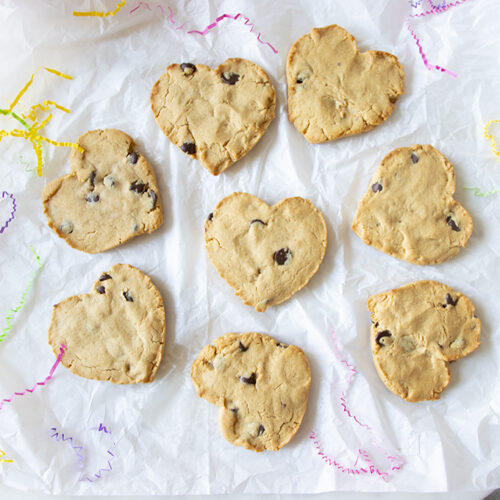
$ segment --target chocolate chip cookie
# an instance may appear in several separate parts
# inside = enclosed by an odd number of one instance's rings
[[[128,265],[116,264],[108,271],[102,273],[89,294],[72,296],[54,306],[48,338],[53,351],[58,354],[60,343],[67,347],[61,362],[75,374],[86,378],[111,382],[117,384],[144,383],[153,381],[161,361],[165,342],[165,312],[162,297],[150,278],[137,269]]]
[[[414,145],[410,147],[399,148],[391,152],[384,158],[374,174],[367,191],[360,202],[352,224],[353,231],[366,243],[388,254],[411,263],[423,265],[441,263],[456,255],[467,243],[472,233],[473,227],[472,218],[462,205],[452,198],[455,188],[455,179],[453,166],[439,151],[429,145]]]
[[[117,246],[134,237],[144,233],[151,233],[161,225],[163,218],[159,191],[154,172],[144,157],[137,150],[134,142],[126,133],[113,129],[91,131],[78,138],[78,144],[84,148],[84,154],[72,148],[69,174],[52,181],[43,190],[42,199],[49,226],[72,247],[88,253],[98,253]]]
[[[219,202],[217,206],[205,222],[205,238],[207,253],[212,263],[219,273],[229,284],[244,303],[253,307],[258,311],[265,311],[267,307],[281,303],[305,286],[318,269],[325,254],[327,243],[327,228],[322,214],[309,200],[298,197],[285,199],[272,206],[256,197],[246,193],[234,193]]]
[[[238,58],[230,58],[213,70],[206,65],[187,63],[170,65],[166,71],[154,85],[151,94],[151,105],[157,123],[168,139],[190,157],[197,159],[212,175],[218,175],[251,150],[260,139],[275,116],[276,99],[275,90],[266,72],[259,66],[247,60]]]
[[[219,427],[224,438],[231,443],[255,451],[271,450],[276,451],[288,443],[296,433],[300,425],[306,409],[311,378],[309,364],[304,352],[296,346],[281,343],[266,335],[255,333],[230,333],[217,338],[212,345],[205,346],[192,365],[191,374],[198,396],[219,407]]]
[[[371,50],[360,54],[353,36],[336,24],[320,28],[313,28],[311,32],[298,39],[290,50],[287,61],[286,73],[288,90],[288,118],[309,143],[320,143],[370,130],[380,124],[390,116],[400,95],[404,94],[404,72],[398,60],[394,55],[384,52]]]
[[[420,281],[368,298],[368,308],[372,315],[371,337],[370,341],[373,357],[378,374],[389,390],[406,400],[412,402],[438,399],[450,380],[449,362],[459,359],[471,353],[480,345],[480,337],[481,323],[475,314],[475,309],[470,299],[446,285],[435,281]]]

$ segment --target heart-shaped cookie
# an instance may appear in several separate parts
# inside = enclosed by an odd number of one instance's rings
[[[469,354],[479,346],[481,323],[475,314],[475,309],[470,299],[446,285],[433,281],[420,281],[368,298],[368,309],[372,313],[371,346],[374,362],[380,378],[391,391],[409,402],[438,399],[450,380],[449,362],[459,359]]]
[[[327,228],[322,214],[309,200],[298,197],[285,199],[272,206],[256,197],[246,193],[234,193],[220,201],[205,223],[205,239],[207,252],[212,263],[223,278],[227,281],[244,303],[253,307],[258,311],[264,311],[267,307],[281,303],[305,286],[319,267],[325,254],[327,243]]]
[[[309,363],[303,351],[298,347],[281,343],[266,335],[252,332],[239,334],[230,333],[215,339],[214,343],[205,347],[198,356],[192,365],[191,376],[199,396],[211,403],[220,407],[219,418],[219,427],[224,438],[231,443],[255,451],[271,450],[276,451],[288,443],[296,433],[301,423],[306,409],[311,378]]]
[[[274,88],[266,72],[260,67],[250,61],[238,58],[230,58],[214,70],[207,66],[200,64],[195,65],[190,63],[172,64],[154,85],[151,94],[151,104],[156,121],[167,138],[185,153],[198,161],[214,175],[218,175],[251,150],[263,135],[275,115],[276,98]]]
[[[90,294],[71,296],[54,306],[48,338],[54,353],[58,354],[60,344],[65,344],[66,350],[61,362],[75,374],[87,378],[121,384],[152,382],[162,359],[166,334],[165,329],[165,312],[162,297],[150,278],[134,267],[122,264],[116,264],[109,271],[102,273]]]
[[[471,215],[452,197],[455,190],[455,180],[453,166],[439,151],[429,145],[415,145],[410,147],[396,149],[385,157],[376,171],[365,194],[359,204],[352,225],[353,231],[366,243],[388,254],[411,263],[424,265],[441,263],[453,257],[460,249],[466,245],[472,233],[473,225]]]
[[[370,130],[380,124],[390,116],[397,100],[404,92],[404,72],[397,58],[392,54],[371,50],[360,54],[353,36],[337,25],[315,28],[295,42],[288,55],[286,72],[288,91],[288,118],[310,143],[322,143],[344,136],[356,134]]]
[[[118,130],[108,129],[90,131],[79,138],[78,143],[86,151],[82,153],[73,148],[71,154],[71,170],[69,174],[52,181],[44,189],[42,199],[49,226],[72,247],[90,253],[98,253],[121,244],[131,238],[144,233],[150,233],[160,226],[163,218],[159,192],[154,172],[143,156],[135,150],[135,143],[128,135]]]

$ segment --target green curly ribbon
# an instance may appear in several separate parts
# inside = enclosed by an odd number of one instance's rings
[[[465,190],[474,191],[473,194],[475,196],[479,196],[484,198],[493,194],[500,193],[500,189],[495,189],[495,190],[484,193],[481,192],[479,188],[475,187],[464,187]]]
[[[42,267],[41,263],[40,258],[35,251],[31,245],[30,249],[34,255],[36,262],[38,267],[32,270],[30,276],[28,283],[22,295],[18,306],[14,308],[10,308],[5,319],[7,326],[2,330],[2,334],[0,336],[0,344],[4,339],[8,332],[12,328],[11,321],[13,319],[13,315],[20,311],[23,307],[25,303],[26,297],[30,290],[35,276]]]

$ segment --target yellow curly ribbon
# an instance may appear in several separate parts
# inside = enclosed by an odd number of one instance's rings
[[[56,70],[46,67],[41,67],[33,73],[28,81],[14,99],[7,110],[0,109],[0,114],[11,117],[18,121],[26,130],[15,129],[8,131],[0,130],[0,142],[3,137],[9,136],[26,139],[31,143],[37,159],[37,172],[40,177],[42,175],[43,157],[42,141],[49,143],[55,146],[68,147],[72,147],[83,153],[84,151],[82,147],[75,143],[55,141],[41,135],[39,132],[43,127],[49,123],[52,118],[52,113],[49,112],[48,116],[39,123],[36,112],[45,111],[49,111],[53,107],[69,114],[70,110],[60,105],[53,101],[46,100],[41,103],[33,105],[27,114],[21,114],[21,117],[14,112],[14,108],[21,99],[33,82],[37,72],[43,69],[59,77],[72,80],[72,77]],[[28,120],[32,124],[27,124]]]
[[[126,0],[121,0],[123,1],[118,2],[115,9],[112,11],[105,12],[91,11],[87,12],[73,11],[73,15],[76,16],[89,16],[102,17],[113,16],[121,10],[121,8],[125,6],[126,2]]]
[[[485,126],[484,131],[484,135],[487,139],[491,141],[491,146],[494,154],[498,157],[500,162],[500,151],[497,146],[495,139],[488,131],[490,126],[495,123],[500,123],[499,119],[495,120],[490,120]]]
[[[500,189],[496,189],[485,193],[481,192],[479,188],[475,187],[464,187],[465,190],[474,191],[472,195],[482,197],[484,198],[491,195],[498,193],[500,193]]]
[[[4,451],[0,449],[0,463],[13,463],[13,460],[7,459],[3,459],[2,457],[6,456]]]

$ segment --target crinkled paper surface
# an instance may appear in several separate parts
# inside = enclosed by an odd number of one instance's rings
[[[16,196],[16,216],[0,236],[0,299],[3,330],[8,309],[17,305],[36,263],[29,245],[39,254],[43,265],[0,350],[0,398],[44,380],[55,359],[46,339],[53,305],[72,294],[87,293],[98,276],[117,262],[132,264],[151,276],[166,301],[168,339],[164,359],[154,384],[119,387],[79,378],[60,365],[48,385],[5,405],[0,412],[0,448],[13,463],[0,462],[1,483],[24,490],[79,494],[286,493],[308,493],[336,490],[381,491],[439,491],[492,488],[500,484],[500,412],[498,299],[500,295],[500,193],[481,198],[463,187],[478,187],[483,193],[500,187],[500,165],[482,131],[487,120],[500,118],[498,0],[469,0],[442,13],[412,20],[411,25],[429,62],[452,71],[457,77],[426,68],[404,22],[413,9],[408,1],[246,0],[219,1],[183,0],[141,2],[129,1],[116,15],[103,18],[73,17],[72,10],[114,10],[114,1],[2,0],[0,4],[0,107],[6,109],[34,71],[44,65],[74,77],[70,81],[41,71],[19,104],[20,110],[48,99],[72,110],[70,114],[56,110],[44,134],[54,140],[73,142],[88,129],[118,128],[132,136],[157,173],[166,220],[160,229],[103,254],[88,255],[70,248],[48,228],[39,197],[45,184],[69,170],[69,148],[46,145],[43,177],[36,176],[36,160],[31,145],[21,138],[4,138],[0,144],[0,189]],[[296,437],[282,451],[258,454],[227,444],[218,432],[217,409],[197,397],[189,377],[191,363],[203,346],[222,333],[259,331],[304,348],[312,367],[312,385],[307,413]],[[252,193],[271,203],[296,195],[309,198],[326,216],[330,240],[324,262],[307,287],[285,303],[260,314],[242,304],[208,261],[204,246],[203,222],[221,198],[237,190]],[[245,57],[267,70],[277,91],[277,117],[253,151],[219,177],[214,177],[168,142],[155,123],[149,104],[150,88],[170,63],[187,61],[215,66],[229,57]],[[293,42],[313,27],[337,23],[354,35],[361,50],[376,49],[395,53],[405,68],[406,91],[389,120],[369,133],[320,145],[309,145],[287,120],[285,73],[286,56]],[[424,268],[401,262],[363,244],[349,229],[357,204],[382,157],[394,148],[428,142],[443,152],[455,166],[458,200],[470,211],[476,228],[467,247],[448,263]],[[376,375],[369,347],[370,318],[365,301],[372,294],[422,279],[437,279],[470,296],[482,321],[482,344],[476,352],[451,366],[452,378],[440,401],[410,404],[389,392]],[[79,481],[78,458],[69,444],[51,438],[51,427],[72,437],[86,449],[85,472],[90,474],[107,464],[108,436],[91,430],[103,422],[114,439],[112,469],[95,482]],[[367,451],[378,470],[390,473],[386,482],[375,474],[348,475],[323,462],[309,436],[312,431],[328,456],[348,468],[364,466],[357,449]],[[204,36],[187,31],[202,30],[223,14],[242,14],[256,24],[253,33],[243,17],[222,20]],[[349,369],[334,355],[333,328],[343,358],[358,370],[347,390]],[[10,197],[0,198],[1,223],[11,214]],[[394,471],[383,452],[402,457],[406,464]],[[371,430],[350,419],[339,398],[344,390],[346,408]],[[12,125],[3,115],[1,130]]]

